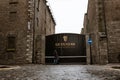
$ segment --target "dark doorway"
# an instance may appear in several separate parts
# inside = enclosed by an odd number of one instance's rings
[[[55,50],[57,50],[58,54],[60,58],[60,63],[80,63],[84,62],[85,64],[86,60],[86,50],[85,39],[85,35],[75,34],[65,33],[61,33],[63,34],[57,34],[46,36],[46,55],[45,53],[46,59],[46,63],[53,63],[53,57],[54,59],[53,52]]]

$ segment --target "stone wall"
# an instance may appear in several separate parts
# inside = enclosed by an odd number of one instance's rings
[[[32,53],[28,53],[28,55],[26,51],[28,50],[27,47],[27,40],[28,34],[27,36],[28,27],[27,29],[28,24],[26,23],[28,23],[27,8],[28,2],[24,0],[4,0],[0,2],[0,33],[1,37],[0,39],[4,40],[3,41],[2,43],[1,41],[0,47],[1,45],[0,56],[0,63],[2,64],[6,63],[4,64],[10,64],[27,63],[31,63],[32,61]],[[9,44],[8,39],[9,37],[13,37],[15,38],[14,42],[15,40],[15,46],[13,50],[10,50],[8,47]],[[29,58],[28,56],[29,54]]]
[[[46,6],[46,27],[47,25],[46,31],[46,35],[55,34],[55,25],[54,18],[52,16],[54,15],[51,14],[50,7],[48,6]]]
[[[0,64],[17,64],[34,63],[45,63],[45,43],[46,29],[50,26],[48,25],[53,25],[48,29],[50,29],[51,32],[47,33],[50,34],[54,33],[54,29],[52,28],[51,27],[55,27],[55,23],[51,14],[49,11],[49,13],[45,10],[47,10],[46,0],[35,0],[35,3],[34,0],[3,0],[1,1],[0,2]],[[51,15],[48,20],[46,17],[46,13],[47,14]],[[51,24],[49,23],[50,21],[51,23]]]
[[[120,37],[120,16],[119,18],[120,14],[120,0],[108,1],[106,0],[105,3],[105,13],[106,23],[108,38],[108,52],[109,62],[120,62],[118,58],[120,58],[120,41],[119,43]]]
[[[91,54],[90,52],[92,61],[91,63],[96,64],[105,64],[109,61],[106,60],[108,60],[107,55],[107,41],[106,36],[105,38],[102,34],[101,36],[101,33],[105,33],[104,17],[103,12],[103,1],[101,0],[89,0],[88,3],[88,7],[87,14],[84,15],[86,15],[85,19],[84,26],[86,32],[84,32],[88,34],[90,39],[92,39],[91,50]]]
[[[93,43],[91,47],[92,57],[93,63],[101,64],[105,64],[109,62],[109,63],[114,62],[119,62],[120,52],[120,41],[119,43],[120,37],[120,17],[118,17],[120,12],[120,1],[118,0],[113,1],[111,0],[89,0],[88,5],[87,17],[84,23],[84,27],[86,31],[86,33],[88,33],[90,38],[93,40]]]
[[[90,63],[97,64],[99,63],[99,58],[98,43],[98,35],[97,37],[98,33],[97,20],[96,16],[97,18],[97,14],[96,10],[97,8],[96,3],[98,3],[94,0],[89,0],[88,3],[88,8],[86,16],[85,20],[86,19],[84,23],[85,27],[86,34],[87,32],[88,34],[90,39],[92,39],[91,52],[90,50],[91,60],[92,62]]]
[[[36,3],[35,7],[36,5],[35,14],[35,29],[34,34],[35,32],[34,43],[34,62],[36,63],[40,63],[44,64],[45,62],[45,36],[48,35],[53,34],[55,31],[54,26],[55,28],[55,22],[53,18],[52,14],[49,8],[46,4],[46,0],[37,0]]]

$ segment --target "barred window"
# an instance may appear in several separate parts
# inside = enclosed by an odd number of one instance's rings
[[[9,3],[13,3],[18,2],[18,0],[9,0]]]
[[[15,39],[17,39],[13,36],[10,36],[6,39],[8,39],[7,51],[15,51],[15,47],[16,47],[15,43]]]
[[[10,12],[9,13],[10,17],[9,15],[10,21],[14,22],[12,21],[16,21],[17,14],[18,6],[17,8],[18,4],[18,0],[9,0],[9,8]]]
[[[14,12],[10,12],[9,15],[9,20],[12,21],[16,21],[17,19],[17,12],[15,10]]]

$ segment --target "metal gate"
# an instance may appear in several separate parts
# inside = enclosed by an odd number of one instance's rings
[[[57,50],[58,54],[60,58],[60,62],[71,62],[69,63],[74,62],[86,62],[86,50],[85,39],[85,35],[75,34],[64,33],[60,34],[57,34],[46,36],[46,55],[45,53],[46,59],[47,64],[48,62],[51,63],[53,62],[53,56],[54,58],[53,54],[53,51],[56,50]]]

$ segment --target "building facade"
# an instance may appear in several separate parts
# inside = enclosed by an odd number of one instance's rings
[[[49,8],[46,4],[46,0],[4,0],[0,1],[0,64],[16,64],[35,63],[43,63],[44,65],[45,46],[45,36],[50,34],[54,34],[55,32],[55,22]],[[48,29],[50,30],[47,30]]]
[[[88,9],[86,15],[85,13],[84,22],[84,32],[82,33],[86,34],[87,38],[86,36],[87,40],[90,39],[92,39],[92,44],[90,45],[87,44],[88,48],[92,47],[91,48],[90,54],[91,62],[94,64],[103,64],[112,63],[116,63],[120,62],[120,41],[119,43],[120,37],[120,16],[119,18],[120,12],[120,1],[118,0],[88,0]]]

